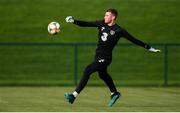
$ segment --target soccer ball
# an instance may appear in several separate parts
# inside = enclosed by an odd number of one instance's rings
[[[60,24],[57,22],[51,22],[50,24],[49,22],[48,28],[47,28],[49,33],[53,35],[57,34],[60,30]]]

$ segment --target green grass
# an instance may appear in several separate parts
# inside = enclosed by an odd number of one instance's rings
[[[20,45],[18,46],[0,46],[0,52],[1,50],[0,59],[0,85],[31,85],[35,86],[36,85],[40,86],[47,85],[74,85],[74,46],[50,46],[46,45],[26,46]],[[129,85],[133,86],[137,85],[162,86],[164,83],[164,52],[156,54],[151,53],[147,51],[142,48],[133,46],[129,47],[117,46],[114,51],[112,64],[109,67],[109,72],[113,79],[117,85]],[[168,54],[168,81],[169,85],[180,85],[179,83],[180,79],[179,74],[179,70],[180,64],[176,63],[180,57],[179,51],[180,49],[176,47],[170,47]],[[78,80],[80,80],[84,70],[87,65],[92,62],[94,55],[95,46],[84,46],[78,46],[78,71],[77,69]],[[104,84],[98,77],[97,73],[95,73],[91,76],[91,80],[88,85],[102,85]],[[164,49],[159,46],[162,50]],[[173,59],[177,59],[176,61]]]
[[[126,111],[133,112],[131,111],[146,112],[154,112],[152,111],[167,112],[173,111],[175,112],[180,111],[180,89],[177,87],[169,87],[165,88],[161,87],[162,88],[156,87],[118,87],[122,94],[122,96],[118,102],[111,108],[108,107],[107,104],[109,100],[109,90],[105,87],[86,87],[76,100],[73,106],[67,103],[64,97],[64,92],[69,92],[73,91],[73,87],[0,87],[0,111],[3,112],[9,111],[10,112],[21,112],[19,111],[26,112],[47,112],[45,111],[53,112],[57,111],[58,112],[62,111],[69,112],[74,112],[89,111],[93,112],[94,111],[98,111],[109,112],[114,111],[118,112],[122,111]]]
[[[116,22],[121,25],[136,37],[141,40],[150,44],[153,43],[180,43],[179,36],[180,38],[179,31],[180,27],[179,23],[180,17],[180,9],[179,11],[180,0],[115,0],[111,1],[107,0],[96,1],[82,0],[70,0],[72,1],[64,0],[0,0],[0,11],[1,15],[0,20],[0,42],[61,42],[65,43],[80,42],[97,42],[97,28],[81,28],[74,25],[68,24],[64,20],[66,16],[71,15],[78,19],[91,21],[90,20],[102,19],[107,8],[115,8],[119,11],[119,16]],[[72,85],[74,76],[74,48],[70,46],[10,46],[0,46],[0,85],[67,85]],[[143,49],[138,47],[127,47],[117,46],[113,52],[113,60],[112,64],[109,68],[109,73],[111,74],[117,85],[162,85],[164,82],[164,49],[162,46],[158,46],[162,51],[162,53],[154,54],[147,52]],[[180,58],[179,46],[168,48],[168,83],[171,85],[179,85],[180,77],[179,78],[180,70],[179,72],[180,63],[178,63]],[[92,61],[94,56],[95,46],[91,47],[87,46],[78,46],[78,79],[81,78],[84,68]],[[53,36],[48,34],[47,29],[47,24],[52,21],[58,21],[61,25],[61,32],[57,35]],[[102,85],[96,73],[91,77],[92,81],[88,84],[98,84]],[[121,43],[131,43],[124,39],[123,39],[118,42]]]
[[[97,42],[97,28],[81,28],[74,25],[68,24],[64,21],[65,17],[71,15],[78,19],[91,21],[92,20],[102,19],[107,8],[116,8],[120,14],[116,22],[128,30],[132,34],[139,39],[150,44],[153,43],[180,43],[179,37],[180,23],[180,0],[98,0],[39,0],[0,0],[0,11],[1,15],[0,20],[0,42],[61,42],[65,43],[80,42]],[[180,111],[180,92],[179,87],[170,87],[166,88],[160,87],[123,87],[117,88],[123,93],[122,97],[113,108],[108,108],[107,103],[109,99],[109,93],[107,88],[101,87],[87,87],[78,98],[76,102],[72,105],[67,104],[63,96],[64,92],[73,90],[73,87],[0,87],[0,111],[87,111],[171,111]],[[70,46],[0,46],[0,85],[26,85],[30,86],[63,85],[73,85],[74,65],[74,48]],[[112,64],[109,68],[109,71],[116,84],[120,86],[125,85],[129,85],[133,86],[138,85],[142,86],[147,85],[154,85],[158,86],[163,84],[164,66],[164,52],[157,54],[146,52],[141,48],[135,47],[121,47],[115,47]],[[168,48],[168,83],[171,85],[179,85],[180,77],[179,78],[180,56],[179,47]],[[82,76],[83,68],[93,60],[95,47],[83,46],[78,47],[78,80]],[[53,36],[48,34],[47,29],[47,24],[52,21],[58,21],[61,25],[61,32],[57,35]],[[88,85],[105,85],[98,77],[96,72],[91,78]],[[122,39],[118,43],[130,43],[126,40]],[[163,46],[158,48],[164,50]]]
[[[179,33],[180,25],[179,21],[180,19],[180,8],[179,10],[180,0],[115,0],[111,1],[107,0],[96,1],[82,0],[44,0],[0,0],[0,12],[1,16],[0,21],[0,41],[31,42],[97,42],[97,30],[92,28],[80,28],[70,24],[67,24],[64,20],[66,16],[71,15],[78,19],[85,20],[91,20],[102,19],[107,8],[115,8],[119,11],[119,16],[117,22],[135,36],[142,40],[146,42],[153,43],[180,43],[179,37],[180,37]],[[52,21],[56,21],[60,22],[61,26],[61,34],[54,36],[50,36],[47,32],[47,24]],[[127,42],[126,40],[121,42]]]

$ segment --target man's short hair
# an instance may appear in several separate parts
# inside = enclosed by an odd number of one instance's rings
[[[105,12],[110,12],[115,16],[115,20],[117,18],[118,14],[117,10],[115,9],[109,9]]]

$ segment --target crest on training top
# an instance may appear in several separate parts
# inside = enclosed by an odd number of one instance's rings
[[[115,31],[111,30],[110,29],[110,34],[113,35],[115,34]]]

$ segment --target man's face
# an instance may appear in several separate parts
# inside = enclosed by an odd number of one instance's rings
[[[110,23],[115,20],[115,16],[110,12],[106,12],[104,17],[104,21],[106,24]]]

